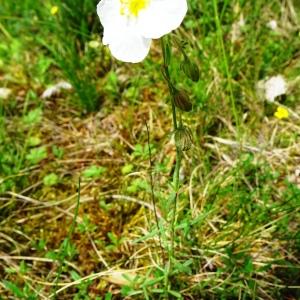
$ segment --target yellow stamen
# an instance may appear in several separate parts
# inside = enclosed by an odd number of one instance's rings
[[[141,10],[145,9],[149,4],[149,1],[151,0],[120,0],[121,6],[120,10],[120,14],[123,15],[137,17]]]

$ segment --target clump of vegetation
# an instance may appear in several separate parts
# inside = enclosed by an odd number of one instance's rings
[[[130,65],[115,61],[101,41],[102,30],[95,9],[98,1],[88,0],[43,1],[25,0],[16,2],[4,1],[0,3],[0,279],[0,299],[299,299],[300,265],[300,236],[299,123],[300,69],[299,50],[300,8],[297,1],[207,1],[189,0],[189,10],[182,27],[172,34],[172,50],[178,58],[180,46],[184,48],[184,61],[172,58],[168,75],[184,95],[188,94],[188,113],[182,114],[180,131],[171,139],[173,131],[169,96],[160,67],[164,63],[159,43],[153,42],[153,50],[142,64]],[[177,202],[177,214],[173,215],[174,186],[172,180],[176,164],[176,137],[184,148],[179,174],[180,186]],[[271,101],[265,99],[266,80],[279,75],[286,81],[286,91]],[[187,108],[182,96],[176,99],[178,108]],[[199,74],[189,65],[190,59],[199,67]],[[170,220],[174,217],[174,225],[170,231]]]

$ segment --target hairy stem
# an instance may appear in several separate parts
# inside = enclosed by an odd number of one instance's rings
[[[169,276],[172,272],[172,262],[174,257],[175,251],[175,228],[177,209],[177,203],[180,184],[179,175],[181,164],[181,157],[182,159],[181,150],[176,146],[176,163],[174,172],[173,177],[173,183],[174,197],[172,203],[172,208],[171,231],[171,248],[169,254],[169,263],[168,270]],[[164,64],[162,68],[163,75],[168,85],[171,98],[171,102],[173,121],[173,129],[174,133],[177,130],[178,126],[177,120],[176,107],[173,99],[175,90],[171,80],[169,69],[168,60],[166,56],[166,46],[164,38],[161,39],[162,50],[164,58]]]

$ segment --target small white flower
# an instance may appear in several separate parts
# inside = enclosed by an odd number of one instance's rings
[[[41,97],[44,99],[50,98],[55,95],[59,94],[61,90],[70,90],[72,89],[72,85],[69,83],[65,81],[60,81],[60,82],[53,86],[48,87],[43,93]]]
[[[284,95],[287,91],[287,84],[283,76],[281,75],[276,76],[272,77],[266,81],[264,85],[265,93],[265,97],[268,101],[273,102],[277,96]]]
[[[276,20],[273,20],[269,21],[266,25],[268,28],[274,31],[277,29],[277,21]]]
[[[12,90],[7,88],[0,88],[0,99],[8,99],[10,95],[12,92]]]
[[[113,56],[122,61],[127,62],[136,63],[142,61],[147,55],[150,49],[152,39],[157,39],[179,27],[183,20],[187,12],[187,0],[101,0],[97,7],[97,13],[104,28],[103,45],[108,45]]]

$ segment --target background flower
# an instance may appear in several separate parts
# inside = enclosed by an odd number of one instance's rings
[[[279,106],[281,107],[278,107],[276,112],[274,114],[275,117],[279,119],[287,119],[289,117],[289,113],[287,109],[283,107]]]
[[[280,75],[272,77],[265,82],[265,96],[268,101],[272,102],[276,99],[275,98],[286,93],[287,89],[287,85],[285,79]]]

